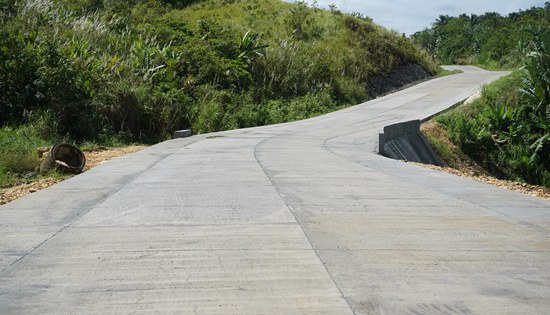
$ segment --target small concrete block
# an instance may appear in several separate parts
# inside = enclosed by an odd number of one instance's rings
[[[174,132],[173,137],[174,139],[179,138],[184,138],[192,136],[192,131],[188,129],[184,130],[179,130]]]

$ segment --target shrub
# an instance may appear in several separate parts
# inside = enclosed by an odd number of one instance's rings
[[[200,133],[305,118],[367,99],[368,77],[391,72],[406,63],[416,63],[428,68],[434,65],[416,47],[397,34],[382,30],[367,19],[308,7],[304,2],[292,4],[271,0],[261,1],[159,1],[33,0],[22,2],[7,2],[1,6],[0,53],[0,125],[26,123],[26,112],[49,111],[57,121],[57,132],[79,141],[109,139],[153,142],[165,139],[174,129],[191,128]]]
[[[21,175],[27,172],[33,171],[39,163],[36,148],[42,146],[48,146],[49,142],[41,137],[40,132],[34,123],[19,127],[15,127],[5,126],[0,129],[0,187],[11,185],[21,180]]]
[[[521,94],[517,87],[526,79],[525,74],[520,71],[516,71],[511,76],[503,78],[483,89],[482,98],[471,104],[459,107],[437,117],[437,121],[444,125],[451,141],[457,145],[461,150],[489,171],[498,177],[528,182],[534,184],[550,186],[550,155],[544,139],[548,133],[541,125],[537,115],[533,115],[533,105],[521,98]],[[536,147],[540,142],[542,147]]]

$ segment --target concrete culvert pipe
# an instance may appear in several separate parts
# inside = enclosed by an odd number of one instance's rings
[[[58,144],[52,147],[48,154],[47,153],[40,167],[40,173],[43,174],[53,167],[63,172],[76,174],[82,172],[86,162],[85,156],[81,150],[77,147],[73,145],[64,143],[62,144]]]

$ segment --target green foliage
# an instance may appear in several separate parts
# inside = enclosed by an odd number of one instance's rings
[[[550,41],[546,35],[542,35],[529,45],[533,51],[527,54],[525,68],[484,88],[481,99],[438,116],[437,121],[444,125],[451,140],[462,151],[496,176],[538,184],[550,187],[550,104],[548,96],[550,89],[550,61],[548,49]]]
[[[442,77],[444,76],[456,74],[463,73],[463,71],[457,69],[453,70],[446,70],[442,68],[441,69],[443,70],[438,71],[436,75],[436,77]]]
[[[527,10],[511,13],[507,16],[502,16],[497,13],[489,12],[479,16],[474,14],[469,15],[463,14],[457,17],[441,16],[433,23],[431,28],[427,28],[412,35],[412,39],[419,45],[427,50],[443,64],[475,64],[482,65],[488,68],[504,68],[515,67],[521,64],[521,59],[526,48],[521,45],[533,41],[540,30],[550,30],[550,2],[546,2],[544,7],[533,7]]]
[[[45,126],[40,126],[41,122],[35,122],[21,127],[13,127],[7,126],[0,128],[0,187],[5,187],[14,184],[21,180],[21,175],[32,171],[39,165],[39,160],[36,151],[37,147],[49,145],[47,141],[42,138],[41,130]]]
[[[535,106],[535,111],[540,111],[547,110],[546,106],[550,103],[550,33],[546,33],[540,36],[539,40],[533,43],[533,51],[527,54],[525,68],[528,73],[528,77],[523,81],[526,88],[522,90],[523,93],[529,102]]]
[[[191,128],[198,133],[261,125],[310,117],[365,100],[369,97],[369,78],[388,75],[403,65],[418,64],[431,74],[437,70],[427,55],[408,40],[375,25],[368,18],[327,11],[300,2],[293,4],[272,0],[220,0],[198,1],[152,0],[144,1],[56,0],[4,1],[0,4],[0,126],[28,123],[28,117],[47,113],[55,123],[52,133],[80,141],[105,142],[154,142],[167,139],[175,129]]]
[[[290,35],[297,39],[305,40],[313,38],[320,37],[323,32],[323,28],[318,24],[313,15],[311,10],[307,7],[307,4],[303,1],[297,1],[295,6],[290,9],[288,14],[285,19],[285,21],[288,26],[289,35]]]
[[[527,55],[524,68],[527,72],[527,76],[523,81],[524,87],[521,91],[526,100],[529,105],[526,112],[531,122],[531,128],[535,131],[540,132],[540,136],[532,143],[530,148],[534,150],[529,162],[533,164],[542,160],[550,159],[550,32],[537,36],[537,40],[532,43],[533,51]]]
[[[265,58],[265,48],[269,47],[269,45],[259,44],[259,33],[254,33],[249,30],[242,38],[239,44],[238,50],[239,54],[237,58],[239,60],[241,60],[250,65],[254,59],[258,57]]]

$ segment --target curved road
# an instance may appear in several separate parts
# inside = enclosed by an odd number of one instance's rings
[[[550,314],[550,202],[382,157],[376,154],[378,134],[385,124],[427,117],[469,97],[482,85],[504,74],[463,66],[464,73],[435,79],[367,103],[305,121],[197,136],[164,142],[140,152],[114,160],[53,187],[0,207],[0,313],[167,312],[211,314],[538,314]]]

